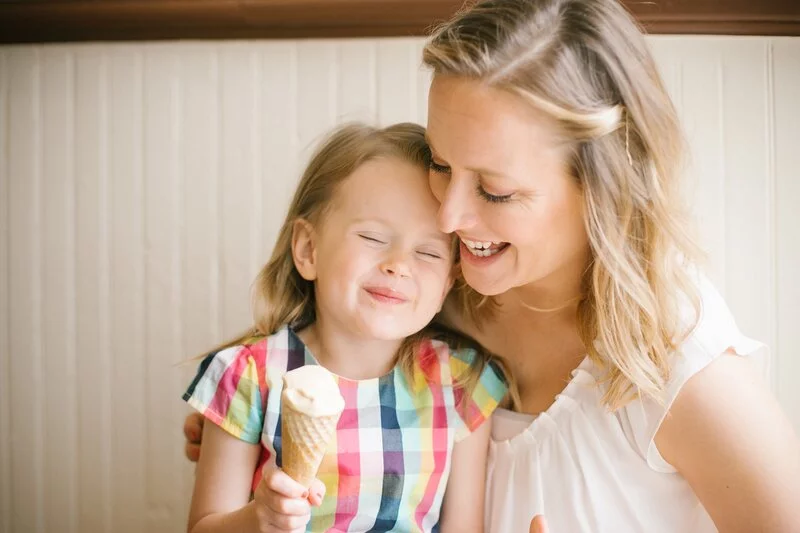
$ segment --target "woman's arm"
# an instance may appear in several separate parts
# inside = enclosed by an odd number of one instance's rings
[[[800,531],[800,443],[789,422],[748,359],[727,352],[689,380],[678,395],[656,437],[656,444],[664,459],[675,467],[687,480],[721,532],[777,532]]]
[[[486,469],[491,422],[487,420],[472,433],[454,446],[451,470],[444,498],[441,521],[441,533],[466,532],[483,532]]]

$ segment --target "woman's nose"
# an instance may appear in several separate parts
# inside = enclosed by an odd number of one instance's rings
[[[473,198],[465,179],[451,179],[446,187],[438,197],[441,203],[437,217],[437,223],[440,230],[446,233],[452,233],[456,231],[469,229],[475,225],[478,217],[474,214],[472,202]]]

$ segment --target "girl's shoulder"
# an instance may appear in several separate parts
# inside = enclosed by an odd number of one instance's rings
[[[242,336],[234,342],[225,345],[207,354],[203,359],[200,365],[201,370],[208,368],[212,364],[228,366],[236,363],[243,364],[249,362],[259,366],[265,365],[269,362],[270,366],[280,365],[281,361],[290,366],[295,358],[305,359],[305,346],[287,325],[270,335],[262,335]]]
[[[433,378],[437,375],[443,375],[446,381],[455,383],[459,380],[459,376],[471,372],[478,374],[488,370],[497,375],[505,383],[506,378],[499,359],[475,340],[462,332],[442,323],[430,325],[419,348],[418,355],[418,362],[428,377]]]

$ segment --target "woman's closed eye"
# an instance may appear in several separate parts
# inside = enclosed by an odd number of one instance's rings
[[[493,203],[504,203],[510,201],[513,195],[514,194],[498,195],[492,194],[485,190],[481,184],[478,184],[476,189],[477,193],[480,197],[488,202]]]
[[[449,174],[451,170],[450,167],[436,162],[435,160],[431,159],[429,163],[429,168],[435,172],[445,174]]]
[[[513,195],[514,194],[499,195],[493,194],[485,190],[479,182],[476,189],[479,196],[486,201],[492,203],[502,203],[510,201]],[[449,166],[437,163],[434,159],[430,159],[429,166],[432,171],[441,174],[451,174],[451,169]]]

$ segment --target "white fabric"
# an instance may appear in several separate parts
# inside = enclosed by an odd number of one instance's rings
[[[655,401],[639,400],[613,414],[601,405],[602,386],[597,384],[600,374],[588,358],[574,371],[572,379],[550,408],[536,417],[498,410],[493,418],[487,486],[486,531],[492,533],[527,533],[532,516],[544,513],[552,533],[606,532],[701,533],[717,531],[715,526],[687,483],[660,455],[654,443],[654,437],[668,409],[686,381],[730,347],[741,356],[755,356],[765,371],[768,355],[767,346],[742,335],[721,296],[705,278],[698,278],[703,310],[697,326],[676,355],[671,378],[662,405]]]

